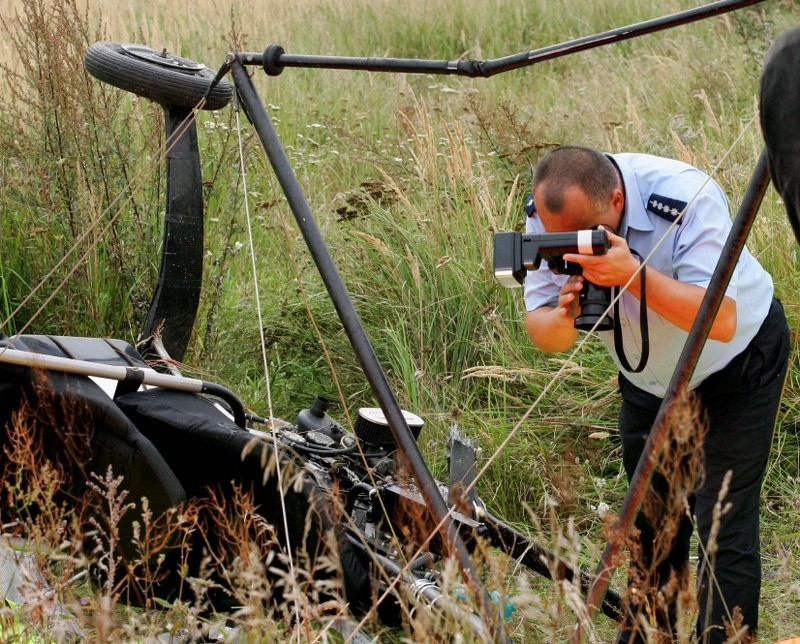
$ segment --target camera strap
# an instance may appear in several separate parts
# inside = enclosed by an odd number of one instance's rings
[[[619,304],[621,297],[617,297],[618,287],[614,288],[616,300],[614,304],[614,348],[623,369],[631,373],[640,373],[645,367],[649,357],[649,334],[647,318],[646,295],[646,266],[642,265],[640,275],[641,289],[639,322],[641,339],[641,356],[637,366],[633,369],[628,361],[624,351]],[[641,256],[631,248],[632,253],[641,260]]]

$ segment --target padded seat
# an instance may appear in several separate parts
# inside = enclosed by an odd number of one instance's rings
[[[285,538],[282,504],[285,505],[289,540],[296,556],[302,551],[313,562],[325,549],[323,534],[333,531],[337,541],[338,553],[344,575],[345,595],[354,604],[363,604],[370,598],[370,587],[366,564],[347,539],[343,518],[307,471],[303,473],[303,484],[299,487],[284,480],[285,492],[281,495],[276,474],[264,477],[264,464],[270,461],[273,453],[271,445],[262,441],[253,449],[244,449],[255,437],[237,426],[207,398],[186,392],[155,388],[118,397],[116,401],[120,408],[153,443],[171,466],[190,498],[203,496],[209,486],[226,492],[233,485],[252,492],[257,512]],[[282,456],[281,465],[286,479],[291,480],[303,465],[291,458],[287,449]],[[263,459],[263,449],[267,449],[267,458]]]
[[[206,499],[213,488],[227,498],[238,488],[252,492],[258,513],[285,538],[282,501],[286,508],[289,540],[297,556],[301,549],[313,562],[325,549],[324,534],[334,531],[344,572],[345,594],[352,603],[365,603],[371,594],[366,564],[348,541],[341,516],[307,471],[301,486],[291,485],[281,498],[276,475],[264,476],[264,464],[271,460],[272,447],[263,442],[255,449],[244,450],[254,437],[239,427],[210,400],[198,394],[160,388],[156,388],[110,396],[89,377],[53,372],[35,373],[32,369],[0,365],[0,443],[7,441],[11,415],[27,399],[34,409],[47,407],[52,412],[35,415],[39,430],[52,439],[48,456],[68,461],[73,470],[72,486],[64,493],[75,500],[85,493],[90,471],[102,476],[109,464],[129,492],[127,500],[137,504],[120,525],[122,557],[137,558],[131,542],[133,520],[140,516],[140,498],[147,497],[154,517],[187,499]],[[106,364],[147,368],[146,363],[130,345],[118,340],[56,336],[25,335],[0,340],[0,346]],[[73,458],[60,447],[66,432],[74,439],[76,431],[83,458]],[[209,540],[195,545],[189,561],[190,575],[198,572],[203,548],[214,545]],[[303,465],[287,457],[281,459],[284,472],[297,471]],[[161,595],[182,587],[175,577],[163,582]],[[97,518],[103,519],[108,509],[98,507]]]
[[[30,368],[10,367],[0,364],[0,442],[6,444],[10,432],[15,430],[11,425],[12,416],[26,402],[32,410],[21,422],[29,423],[28,427],[42,434],[46,458],[56,462],[69,473],[69,487],[60,493],[67,499],[79,499],[85,495],[92,473],[103,478],[110,465],[115,476],[123,476],[122,489],[128,490],[127,500],[136,506],[124,515],[120,523],[120,549],[124,558],[134,558],[137,554],[132,543],[133,521],[141,517],[141,499],[146,496],[155,517],[186,499],[185,490],[167,463],[150,440],[139,431],[98,384],[88,377],[56,372],[39,372]],[[5,346],[20,350],[109,364],[132,366],[147,366],[128,343],[92,338],[77,338],[54,336],[24,335],[0,340],[0,350]],[[4,457],[0,462],[3,469],[9,464]]]

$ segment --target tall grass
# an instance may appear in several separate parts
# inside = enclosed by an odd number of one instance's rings
[[[773,0],[750,9],[486,79],[286,69],[278,78],[255,78],[372,342],[402,405],[427,418],[420,444],[435,473],[444,477],[446,429],[455,421],[481,444],[486,459],[516,426],[516,435],[479,483],[479,491],[496,514],[531,529],[537,538],[592,568],[604,539],[601,504],[617,509],[625,489],[615,437],[615,371],[601,346],[592,340],[574,357],[536,353],[524,334],[521,294],[502,290],[491,275],[492,234],[522,226],[521,208],[537,158],[555,144],[582,143],[613,151],[633,150],[681,158],[712,172],[737,205],[762,144],[755,118],[758,72],[768,43],[798,19],[794,3]],[[164,137],[158,108],[96,82],[82,70],[81,53],[95,39],[144,42],[218,67],[232,48],[258,51],[276,41],[290,53],[454,59],[499,57],[696,6],[697,2],[664,0],[396,1],[303,0],[296,2],[158,2],[0,0],[2,84],[0,96],[0,258],[0,316],[14,310],[95,220],[112,224],[75,272],[69,261],[2,331],[54,332],[135,338],[153,288],[158,256],[164,180],[157,162]],[[265,378],[269,378],[277,413],[289,418],[319,393],[338,401],[340,414],[374,402],[260,149],[246,125],[244,143],[270,374],[263,373],[245,231],[233,114],[229,111],[198,116],[207,192],[207,258],[203,301],[188,362],[237,389],[254,409],[266,411]],[[796,431],[800,378],[793,360],[764,494],[765,589],[762,634],[766,640],[800,631],[800,595],[796,587],[798,552],[796,486],[800,480]],[[776,194],[769,191],[748,245],[772,274],[794,331],[797,326],[797,249]],[[519,635],[560,640],[573,620],[565,590],[520,577]],[[524,423],[516,425],[547,386],[547,394]],[[140,173],[149,179],[132,195],[129,185]],[[46,299],[62,278],[66,283],[51,302]],[[111,206],[120,194],[132,199]],[[558,383],[549,380],[563,366]]]

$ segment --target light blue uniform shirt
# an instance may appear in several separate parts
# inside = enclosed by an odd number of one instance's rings
[[[608,155],[618,167],[623,179],[626,198],[620,233],[627,241],[629,246],[645,259],[653,252],[647,266],[684,283],[708,286],[731,227],[731,220],[727,200],[719,185],[698,169],[679,161],[644,154],[627,153]],[[690,383],[694,388],[710,375],[720,370],[747,347],[767,315],[773,295],[773,281],[745,247],[733,274],[725,294],[736,302],[737,326],[734,338],[729,343],[707,340]],[[664,395],[684,346],[688,334],[648,308],[646,317],[649,328],[649,361],[641,373],[629,373],[622,368],[614,348],[613,330],[599,333],[624,376],[636,386],[659,397]],[[524,297],[527,311],[556,304],[561,287],[569,278],[552,273],[543,261],[538,271],[528,271],[525,283]],[[627,292],[620,299],[620,318],[625,353],[630,364],[637,366],[641,353],[641,336],[639,320],[640,300]],[[526,230],[530,233],[545,232],[540,219],[534,214],[527,218]],[[685,209],[679,224],[670,228],[677,217]]]

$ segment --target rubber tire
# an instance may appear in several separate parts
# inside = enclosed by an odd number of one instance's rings
[[[195,108],[205,95],[216,74],[202,65],[173,54],[156,52],[147,46],[109,41],[98,41],[89,47],[84,58],[85,67],[92,75],[100,80],[163,105]],[[230,82],[224,78],[211,90],[203,109],[216,110],[224,107],[230,102],[233,92]],[[150,58],[163,59],[163,64]]]

